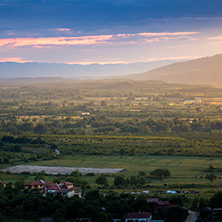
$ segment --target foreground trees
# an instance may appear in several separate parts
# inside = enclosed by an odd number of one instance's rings
[[[8,219],[25,219],[35,221],[39,221],[39,218],[46,217],[54,218],[54,221],[59,222],[72,221],[78,218],[92,218],[93,221],[98,222],[107,222],[114,218],[124,219],[124,215],[129,212],[137,212],[141,211],[152,212],[154,216],[155,206],[147,202],[146,197],[140,196],[136,198],[127,194],[117,194],[109,191],[106,195],[99,194],[98,190],[91,190],[86,193],[85,199],[80,199],[75,197],[69,198],[68,197],[48,195],[45,197],[35,189],[29,193],[25,193],[15,189],[9,184],[3,189],[1,186],[0,193],[0,221],[8,221]],[[158,215],[164,219],[164,218],[168,217],[170,222],[173,214],[177,212],[181,213],[181,206],[178,205],[178,207],[174,209],[166,208],[165,216]],[[183,222],[182,218],[181,220],[177,220],[177,222]]]

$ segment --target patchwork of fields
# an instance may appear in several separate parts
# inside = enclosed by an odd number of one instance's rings
[[[213,172],[217,177],[217,179],[211,183],[209,180],[205,179],[205,175],[210,173],[204,171],[211,165],[217,168],[222,168],[222,163],[220,158],[194,157],[183,157],[161,156],[108,156],[86,155],[77,155],[73,156],[66,156],[62,159],[58,159],[43,161],[33,162],[27,163],[24,170],[24,165],[22,165],[22,171],[29,171],[30,165],[34,167],[38,166],[45,167],[58,167],[61,169],[66,169],[63,167],[69,167],[73,171],[77,169],[81,171],[80,169],[88,168],[92,168],[97,169],[97,173],[115,173],[113,172],[123,175],[127,177],[138,174],[138,172],[143,171],[148,175],[152,171],[158,168],[164,168],[169,169],[171,173],[170,177],[163,180],[148,180],[147,182],[152,185],[175,184],[182,184],[216,185],[222,183],[222,172]],[[104,168],[110,168],[113,169],[109,172],[107,171],[99,171],[99,167],[101,170]],[[46,168],[39,168],[43,170]],[[122,172],[121,169],[125,169]]]

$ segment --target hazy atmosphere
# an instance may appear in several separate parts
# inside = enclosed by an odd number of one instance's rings
[[[222,51],[222,0],[0,0],[0,222],[203,222],[222,222]]]
[[[94,1],[88,0],[41,0],[37,1],[15,0],[0,0],[0,62],[13,62],[24,63],[28,62],[49,63],[82,64],[90,64],[94,63],[103,64],[126,64],[131,63],[160,61],[167,60],[172,61],[192,59],[206,56],[210,56],[221,53],[222,47],[222,18],[221,16],[222,4],[221,0],[198,0],[194,1],[190,0],[126,0],[98,0]]]

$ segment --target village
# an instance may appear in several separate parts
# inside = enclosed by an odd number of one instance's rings
[[[182,207],[183,205],[177,197],[173,198],[178,200],[173,202],[171,198],[171,200],[165,198],[153,197],[148,197],[149,191],[145,191],[143,192],[132,192],[128,198],[132,198],[139,201],[140,197],[137,195],[144,194],[148,198],[144,199],[147,205],[152,210],[147,212],[141,211],[135,212],[136,210],[132,212],[125,212],[123,218],[110,218],[110,221],[114,222],[118,222],[122,221],[127,222],[162,222],[166,221],[162,218],[162,212],[167,211],[174,209],[181,209],[184,215],[186,215],[186,222],[193,222],[198,221],[199,215],[199,211],[191,211],[184,207]],[[36,192],[41,194],[43,197],[47,197],[48,195],[56,197],[71,198],[86,200],[88,194],[83,194],[82,188],[73,186],[75,185],[68,181],[62,181],[58,183],[54,183],[42,180],[37,180],[23,184],[24,188],[19,192],[25,193],[31,195],[35,195]],[[77,217],[71,221],[80,222],[94,222],[93,218],[87,217],[87,213],[85,217]],[[40,218],[39,222],[52,222],[57,221],[50,217],[45,218]],[[221,209],[216,208],[214,209],[210,209],[209,212],[216,215],[221,213]],[[0,181],[1,186],[5,189],[8,187],[7,183]],[[168,191],[167,194],[173,195],[178,193],[174,191]],[[107,196],[105,193],[100,197],[104,199],[108,197]],[[101,210],[105,212],[107,211],[106,207],[101,207]],[[161,219],[157,219],[159,214]],[[95,195],[95,199],[99,197]],[[128,199],[125,197],[124,201]],[[174,211],[172,215],[176,214]]]

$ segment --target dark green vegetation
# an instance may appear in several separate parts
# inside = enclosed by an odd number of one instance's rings
[[[7,221],[14,221],[15,219],[18,221],[24,219],[28,221],[39,221],[39,218],[44,217],[53,217],[56,222],[73,221],[74,219],[83,217],[92,218],[93,221],[98,222],[106,222],[115,218],[124,219],[124,215],[128,212],[152,212],[153,218],[162,219],[168,222],[174,222],[175,220],[173,216],[177,215],[176,220],[178,222],[183,222],[187,215],[187,210],[182,206],[191,205],[191,210],[198,210],[201,215],[202,221],[209,221],[212,217],[211,213],[205,208],[208,206],[215,208],[221,207],[222,193],[219,192],[209,199],[200,198],[196,198],[192,200],[183,195],[181,196],[169,196],[169,202],[173,206],[164,208],[158,208],[157,212],[155,203],[149,203],[145,200],[150,196],[141,195],[136,198],[133,196],[126,194],[116,194],[112,192],[105,193],[107,195],[102,195],[96,190],[92,190],[87,192],[84,200],[73,197],[69,198],[58,195],[57,196],[49,195],[45,197],[36,190],[29,193],[25,192],[21,193],[19,186],[12,187],[10,183],[4,188],[0,186],[0,218],[2,222]]]

